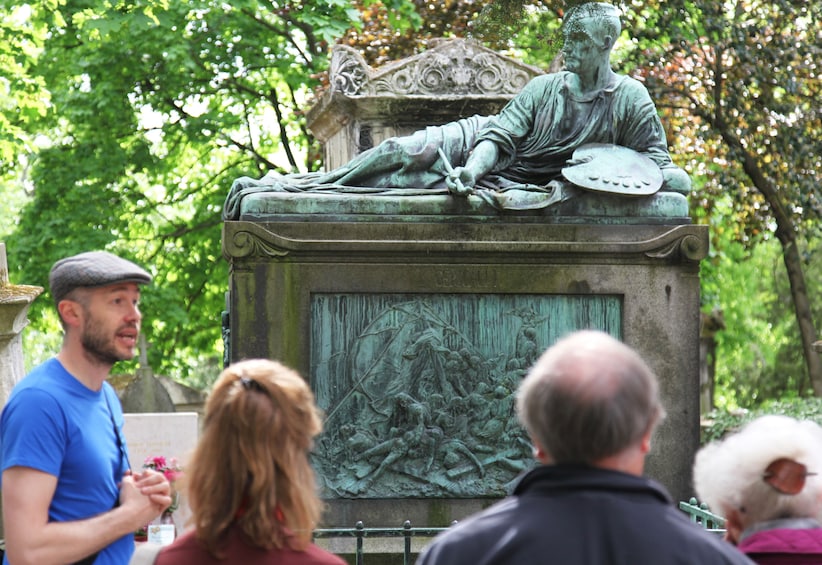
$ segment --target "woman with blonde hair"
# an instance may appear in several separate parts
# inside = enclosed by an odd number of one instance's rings
[[[803,565],[822,564],[822,435],[822,428],[813,422],[797,420],[786,416],[771,415],[758,418],[738,432],[720,441],[709,444],[697,453],[694,468],[694,486],[700,500],[726,519],[726,538],[756,563],[763,565],[799,564]]]
[[[277,362],[265,360],[248,360],[234,364],[223,371],[215,384],[206,404],[204,425],[200,440],[187,466],[184,485],[192,513],[191,523],[195,526],[160,552],[156,559],[156,565],[199,565],[235,563],[246,565],[268,564],[289,565],[344,565],[343,560],[312,544],[312,532],[321,515],[321,502],[316,492],[315,476],[307,458],[315,437],[321,430],[321,420],[311,391],[300,375]]]

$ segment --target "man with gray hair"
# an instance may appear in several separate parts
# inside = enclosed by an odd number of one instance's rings
[[[581,565],[693,564],[708,565],[752,563],[741,552],[687,520],[660,485],[642,475],[654,428],[664,415],[655,375],[634,350],[605,333],[594,331],[579,331],[559,341],[542,355],[520,386],[517,406],[519,418],[529,433],[539,465],[521,478],[510,497],[467,519],[434,540],[421,554],[417,565],[454,565],[551,563]]]

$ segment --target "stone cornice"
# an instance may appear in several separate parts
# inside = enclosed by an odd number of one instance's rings
[[[466,224],[457,229],[453,224],[404,225],[348,223],[306,224],[300,223],[261,224],[254,222],[224,222],[223,253],[229,262],[268,260],[285,257],[294,253],[308,260],[342,252],[383,260],[390,256],[406,262],[409,255],[421,254],[427,261],[439,255],[446,257],[457,254],[464,260],[487,258],[490,254],[503,262],[531,261],[537,256],[539,260],[588,257],[592,260],[608,262],[631,255],[644,261],[697,262],[708,255],[708,234],[706,226],[692,225],[666,226],[539,225],[494,227],[494,234],[488,233],[488,225]]]

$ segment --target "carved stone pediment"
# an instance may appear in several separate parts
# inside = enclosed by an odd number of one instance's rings
[[[329,75],[330,87],[307,112],[307,124],[312,133],[324,146],[324,161],[329,170],[346,163],[360,152],[376,145],[389,137],[406,135],[430,125],[437,125],[476,115],[494,115],[534,77],[543,73],[540,69],[517,61],[486,48],[474,41],[462,39],[440,39],[430,41],[431,47],[422,53],[376,68],[370,67],[355,49],[344,45],[334,46]]]
[[[420,54],[398,61],[377,69],[372,69],[355,49],[342,45],[335,46],[331,60],[330,78],[332,90],[350,96],[371,96],[375,95],[406,96],[446,95],[450,96],[481,95],[514,95],[536,75],[541,74],[539,69],[522,63],[486,48],[475,41],[457,38],[436,41],[433,47]]]

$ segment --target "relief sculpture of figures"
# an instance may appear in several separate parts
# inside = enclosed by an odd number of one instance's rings
[[[609,57],[621,30],[618,8],[604,3],[586,3],[569,10],[563,21],[565,70],[533,78],[497,115],[484,116],[477,115],[437,126],[431,126],[407,136],[391,138],[361,153],[342,166],[327,172],[283,175],[273,172],[258,180],[245,177],[235,180],[222,211],[224,220],[239,219],[241,200],[247,195],[263,192],[318,192],[405,197],[440,193],[459,198],[477,196],[497,210],[543,209],[590,191],[628,196],[649,196],[659,190],[687,194],[692,186],[689,176],[671,161],[665,134],[654,103],[645,87],[636,79],[613,72]]]
[[[616,297],[475,295],[460,297],[448,294],[418,296],[364,293],[322,296],[315,304],[315,319],[328,319],[344,305],[346,316],[332,323],[315,325],[312,331],[312,363],[318,404],[325,412],[326,431],[315,446],[312,459],[322,478],[324,496],[335,498],[450,497],[503,496],[512,480],[532,463],[532,447],[514,414],[515,392],[525,374],[545,345],[574,328],[595,327],[618,333],[621,322],[620,300]]]

